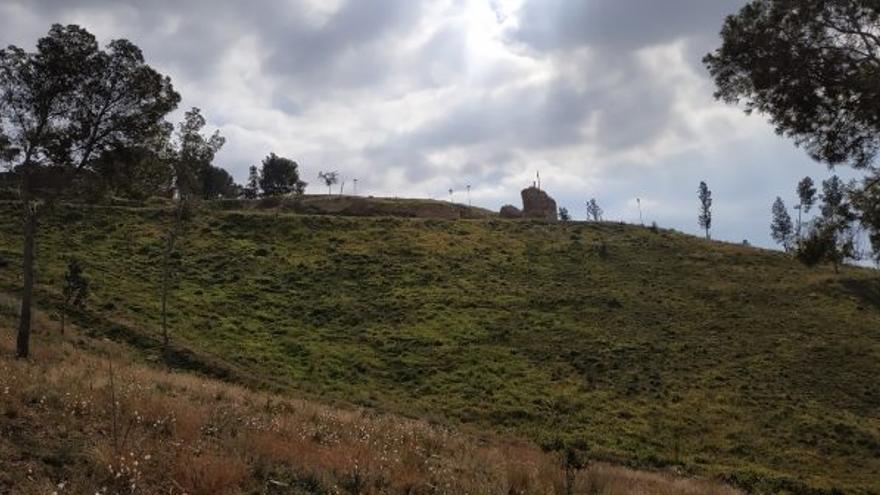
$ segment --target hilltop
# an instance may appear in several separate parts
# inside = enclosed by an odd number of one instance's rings
[[[161,233],[169,212],[159,208],[64,206],[44,219],[38,243],[38,300],[50,313],[59,300],[59,281],[66,256],[79,256],[94,284],[89,309],[76,318],[89,333],[131,344],[140,355],[232,381],[449,424],[522,436],[550,450],[571,447],[594,459],[718,477],[755,490],[880,492],[880,281],[876,271],[846,266],[838,275],[830,268],[806,269],[782,253],[703,240],[671,231],[608,223],[550,223],[489,218],[470,220],[300,215],[273,209],[227,210],[210,206],[196,213],[180,246],[178,282],[171,303],[174,352],[162,354],[158,348]],[[19,227],[13,204],[0,205],[0,290],[12,293],[18,289]]]
[[[363,217],[381,217],[385,216],[405,218],[423,218],[453,220],[464,219],[486,219],[498,216],[494,212],[482,208],[436,200],[412,198],[391,198],[336,195],[300,195],[292,198],[270,197],[257,200],[222,200],[210,203],[217,208],[238,211],[267,210],[291,213]]]

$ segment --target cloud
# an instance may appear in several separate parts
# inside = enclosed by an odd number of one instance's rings
[[[105,42],[123,36],[141,46],[151,64],[170,76],[184,97],[183,107],[197,106],[228,139],[217,160],[243,182],[248,167],[272,151],[299,161],[305,179],[314,182],[318,170],[338,169],[347,180],[357,177],[360,193],[445,198],[471,184],[473,202],[491,208],[519,200],[519,192],[540,169],[545,187],[577,217],[583,218],[583,202],[593,196],[600,200],[608,218],[630,221],[638,219],[635,198],[641,198],[646,220],[696,233],[696,184],[706,179],[715,193],[716,237],[768,245],[769,205],[777,194],[792,201],[796,181],[807,173],[821,179],[827,172],[786,141],[776,136],[763,120],[716,102],[700,58],[715,47],[724,16],[735,12],[746,0],[268,0],[245,2],[195,0],[1,0],[0,5],[0,43],[31,47],[53,22],[82,24]]]
[[[650,0],[609,1],[603,0],[526,0],[517,13],[520,23],[511,33],[511,37],[539,51],[571,50],[583,46],[591,46],[616,52],[637,50],[649,46],[666,43],[672,40],[717,33],[725,15],[733,13],[745,2],[738,0],[666,0],[662,1]]]

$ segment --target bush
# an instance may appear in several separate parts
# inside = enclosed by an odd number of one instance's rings
[[[598,245],[597,243],[596,249],[598,256],[603,259],[607,259],[610,255],[609,250],[607,244],[603,241],[601,241]]]
[[[282,205],[284,198],[280,196],[268,196],[260,199],[257,204],[257,208],[263,209],[267,209],[276,208]]]
[[[244,209],[247,202],[246,200],[234,199],[219,199],[212,202],[216,209],[223,211],[234,210],[240,210]]]

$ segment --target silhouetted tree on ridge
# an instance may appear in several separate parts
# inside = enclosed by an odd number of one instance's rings
[[[809,212],[813,205],[815,204],[817,191],[813,181],[808,175],[800,181],[797,186],[797,194],[799,199],[799,203],[797,207],[798,213],[797,227],[796,229],[798,242],[800,242],[803,225],[802,215]]]
[[[253,165],[249,167],[249,173],[248,180],[243,190],[243,194],[246,199],[255,199],[259,196],[260,190],[259,181],[260,183],[260,175],[257,167]]]
[[[571,216],[567,208],[563,207],[559,207],[559,217],[561,221],[571,221]]]
[[[334,184],[338,183],[338,171],[323,172],[319,172],[318,176],[325,184],[328,188],[328,196],[331,195],[331,189]]]
[[[591,219],[595,222],[602,220],[603,211],[595,198],[591,198],[586,204],[587,219]]]
[[[772,206],[771,211],[772,215],[771,228],[771,237],[787,251],[791,251],[793,233],[794,229],[791,218],[781,197],[777,197]]]
[[[279,196],[291,194],[303,194],[307,184],[300,180],[298,165],[295,161],[279,156],[274,153],[270,153],[262,162],[262,166],[259,177],[259,184],[264,196]]]

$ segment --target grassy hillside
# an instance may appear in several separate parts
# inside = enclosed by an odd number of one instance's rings
[[[575,493],[628,494],[635,492],[665,495],[737,495],[741,492],[717,483],[594,463],[581,470],[566,470],[562,455],[540,451],[534,444],[487,435],[474,435],[418,421],[358,408],[335,408],[309,401],[263,393],[186,374],[165,372],[143,364],[130,350],[111,342],[83,338],[74,331],[59,337],[56,325],[38,313],[37,330],[42,342],[31,363],[13,359],[12,319],[9,309],[16,302],[0,296],[0,493],[21,495],[114,493],[191,495],[384,493],[564,494],[570,486]]]
[[[792,491],[841,489],[855,493],[880,493],[880,278],[875,271],[854,268],[807,270],[782,254],[703,240],[671,232],[611,224],[550,224],[494,220],[442,220],[302,216],[270,213],[201,211],[192,222],[180,250],[180,278],[171,304],[174,341],[225,367],[223,372],[284,388],[416,416],[474,425],[522,435],[548,447],[575,445],[593,457],[723,476],[746,487]],[[80,255],[93,282],[94,295],[87,319],[96,331],[132,341],[148,349],[159,327],[160,233],[169,214],[160,210],[68,207],[44,219],[38,250],[40,301],[46,308],[56,303],[65,255]],[[20,242],[15,209],[0,205],[0,285],[7,291],[17,290]]]

